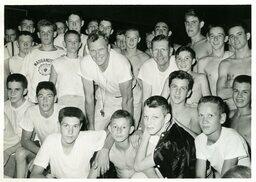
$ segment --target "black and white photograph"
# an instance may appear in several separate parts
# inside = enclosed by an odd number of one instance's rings
[[[2,5],[3,23],[2,61],[3,79],[2,97],[3,101],[2,118],[3,134],[2,159],[3,164],[2,179],[12,178],[85,179],[115,179],[180,178],[189,179],[200,178],[204,180],[211,178],[242,178],[252,181],[255,158],[251,119],[252,101],[252,28],[254,6],[252,2],[227,4],[193,3],[180,4],[168,2],[156,4],[148,3],[119,4],[110,2],[89,4],[85,2],[61,4],[50,3],[16,4],[12,3]]]

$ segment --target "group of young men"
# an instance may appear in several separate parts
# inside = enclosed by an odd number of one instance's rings
[[[141,39],[139,29],[129,28],[123,31],[117,31],[114,43],[108,41],[113,34],[112,21],[105,19],[100,21],[92,20],[88,24],[84,35],[81,31],[84,21],[80,13],[72,12],[65,21],[53,23],[43,18],[37,24],[37,32],[40,42],[36,43],[34,39],[35,23],[31,18],[24,18],[18,27],[19,33],[16,41],[11,34],[15,33],[6,27],[5,66],[6,99],[4,110],[5,121],[4,136],[4,173],[6,177],[26,178],[98,178],[108,171],[118,178],[210,178],[243,176],[250,177],[251,118],[251,52],[248,42],[251,34],[240,21],[230,25],[227,30],[223,25],[215,24],[210,25],[206,37],[201,32],[205,22],[195,9],[189,9],[185,15],[185,30],[192,41],[187,45],[179,45],[171,42],[172,32],[166,22],[157,22],[152,32],[148,33],[146,38],[148,49],[144,51],[137,49]],[[113,164],[115,171],[109,166],[109,160]],[[224,48],[228,42],[229,50]]]

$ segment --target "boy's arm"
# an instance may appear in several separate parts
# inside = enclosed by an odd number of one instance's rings
[[[96,157],[93,163],[92,168],[97,171],[97,169],[99,174],[99,171],[102,175],[108,171],[109,169],[109,154],[110,150],[114,143],[114,140],[111,134],[106,130],[107,135],[103,148],[99,151],[97,152]],[[95,171],[90,171],[92,172],[92,176],[94,176]]]
[[[211,95],[211,93],[208,80],[205,74],[204,73],[201,77],[201,85],[202,95],[205,96]]]
[[[139,147],[135,160],[134,169],[139,172],[142,171],[143,171],[154,166],[155,166],[154,160],[153,159],[153,155],[150,155],[146,156],[146,152],[148,144],[150,137],[150,136],[146,129],[145,128],[142,138],[142,140]]]
[[[232,89],[227,83],[228,79],[227,81],[227,68],[228,64],[227,63],[222,61],[219,66],[219,68],[218,72],[219,76],[217,82],[217,95],[223,99],[228,99],[232,97],[233,90]]]
[[[49,81],[55,84],[56,84],[57,79],[57,75],[58,76],[56,71],[55,70],[53,64],[51,67],[51,72],[50,76]]]
[[[36,154],[37,154],[40,148],[32,141],[31,142],[31,137],[33,132],[27,131],[23,129],[22,131],[21,142],[22,147],[23,147],[32,152]]]
[[[161,93],[161,97],[162,96],[167,99],[168,99],[170,94],[169,87],[169,76],[165,81],[163,89]]]
[[[5,165],[8,160],[10,156],[11,155],[16,152],[17,148],[18,148],[22,145],[21,144],[19,141],[17,144],[9,148],[4,151],[4,163]]]
[[[88,118],[89,122],[89,130],[95,130],[94,119],[95,110],[94,95],[94,90],[93,81],[90,81],[84,78],[82,78],[83,86],[85,97],[85,108],[86,112],[85,112]]]
[[[97,168],[96,168],[93,166],[92,166],[87,177],[88,178],[94,178],[94,179],[98,177],[98,172]]]
[[[238,158],[232,158],[234,159],[230,159],[224,160],[224,161],[222,169],[220,176],[221,174],[221,176],[232,167],[236,165],[237,165],[238,161]]]
[[[123,110],[127,110],[132,116],[134,112],[133,109],[134,111],[133,105],[133,101],[132,84],[132,79],[130,80],[119,84],[119,86],[122,98],[122,108]]]
[[[142,106],[145,101],[147,99],[151,96],[152,92],[152,86],[143,81],[142,82],[142,96],[143,100],[142,101]]]
[[[143,171],[144,174],[149,178],[159,178],[159,177],[156,172],[154,168],[155,167],[150,167],[152,168],[149,168]]]
[[[199,178],[205,178],[206,176],[205,177],[206,171],[206,161],[201,159],[197,159],[196,162],[196,177]]]
[[[40,166],[34,164],[33,167],[30,177],[31,178],[45,178],[47,177],[43,175],[44,168]]]

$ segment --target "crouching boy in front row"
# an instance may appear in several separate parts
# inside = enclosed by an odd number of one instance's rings
[[[46,139],[40,149],[34,161],[34,166],[31,174],[31,178],[43,178],[47,177],[60,178],[84,178],[88,177],[90,170],[90,160],[94,153],[102,148],[106,137],[106,132],[102,130],[100,131],[80,131],[83,124],[87,124],[85,121],[85,117],[82,111],[75,107],[66,107],[60,110],[58,119],[60,123],[60,133],[50,134]],[[42,175],[44,171],[49,164],[51,169],[51,174],[46,176]]]
[[[223,127],[222,126],[226,119],[225,106],[223,101],[220,97],[214,96],[206,96],[201,98],[198,105],[199,123],[203,133],[196,137],[195,141],[196,149],[196,156],[197,160],[196,167],[196,176],[201,178],[216,177],[220,177],[228,170],[235,165],[239,165],[250,166],[250,161],[248,152],[248,148],[244,139],[234,129]]]

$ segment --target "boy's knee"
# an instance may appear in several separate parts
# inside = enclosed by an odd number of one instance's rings
[[[16,150],[15,157],[16,161],[19,160],[17,161],[21,160],[25,160],[27,156],[27,153],[25,148],[21,147],[20,147]]]

